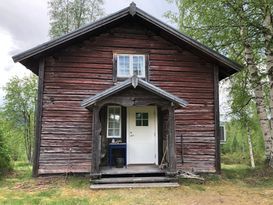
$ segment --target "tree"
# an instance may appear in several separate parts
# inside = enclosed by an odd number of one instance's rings
[[[165,15],[174,21],[178,24],[181,31],[197,39],[208,46],[229,57],[245,65],[245,68],[248,72],[249,89],[257,108],[257,113],[259,117],[259,122],[262,129],[265,143],[265,154],[269,161],[269,163],[273,168],[273,135],[272,128],[273,112],[273,79],[272,75],[273,65],[273,28],[272,23],[273,5],[270,0],[218,0],[220,1],[208,0],[204,1],[200,0],[193,1],[187,0],[170,0],[178,6],[178,13],[169,12]],[[266,103],[264,84],[269,83],[269,108]],[[266,117],[271,114],[271,121]],[[265,66],[267,69],[260,69]]]
[[[4,104],[3,109],[5,114],[4,116],[5,120],[9,122],[13,127],[15,129],[22,133],[23,133],[24,145],[27,158],[30,163],[32,161],[33,145],[34,137],[35,121],[34,113],[35,115],[35,106],[37,94],[37,78],[33,73],[32,75],[25,77],[21,79],[16,76],[10,79],[4,88],[6,94],[4,98]]]
[[[50,29],[49,34],[51,38],[59,37],[74,30],[79,28],[88,23],[92,22],[96,20],[104,15],[103,7],[103,0],[49,0],[48,5],[49,5],[50,25]]]
[[[26,160],[25,148],[24,143],[24,133],[19,129],[15,129],[12,122],[10,122],[6,117],[5,118],[6,114],[0,107],[0,129],[2,132],[4,138],[5,144],[8,150],[9,150],[9,154],[11,158],[13,161],[22,160]]]
[[[11,170],[12,166],[11,165],[11,159],[9,155],[9,152],[4,140],[4,136],[2,131],[0,128],[0,176],[4,174],[6,172],[10,170]]]
[[[235,120],[236,118],[241,130],[245,130],[245,135],[247,138],[249,154],[252,169],[253,168],[255,168],[255,163],[254,156],[252,139],[253,121],[252,119],[254,114],[253,111],[255,112],[255,107],[253,110],[253,102],[249,103],[251,99],[251,95],[249,91],[249,90],[251,90],[246,88],[250,86],[248,80],[248,74],[247,70],[244,70],[239,73],[235,79],[234,78],[232,84],[231,97],[232,101],[231,103],[231,107],[232,111],[231,115]]]

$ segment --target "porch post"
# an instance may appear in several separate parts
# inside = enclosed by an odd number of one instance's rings
[[[100,117],[99,114],[100,107],[96,106],[94,106],[93,109],[93,113],[92,132],[92,147],[91,166],[91,178],[96,179],[96,178],[100,178],[100,172],[99,167],[100,163],[101,147],[101,134],[100,136],[101,129],[101,125],[99,117]]]
[[[175,141],[175,126],[174,111],[174,107],[172,106],[171,105],[168,109],[168,146],[168,160],[169,164],[167,172],[167,175],[171,176],[175,176],[176,174],[177,169],[176,164],[176,158]]]

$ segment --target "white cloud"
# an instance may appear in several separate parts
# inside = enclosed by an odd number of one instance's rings
[[[1,28],[0,29],[0,43],[1,47],[0,52],[0,59],[1,67],[2,67],[6,70],[7,68],[10,64],[12,60],[10,58],[10,52],[14,49],[16,48],[14,44],[13,43],[12,37],[11,37],[10,33]]]
[[[6,31],[2,28],[0,28],[0,47],[1,45],[0,54],[0,101],[0,105],[2,104],[3,100],[4,92],[2,88],[8,81],[11,77],[16,75],[20,77],[30,73],[24,66],[18,63],[14,63],[11,57],[11,53],[18,48],[15,43],[14,39],[12,39],[12,35],[7,31]]]

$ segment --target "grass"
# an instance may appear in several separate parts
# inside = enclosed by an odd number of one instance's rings
[[[273,171],[267,168],[259,167],[256,169],[251,169],[244,165],[222,165],[222,176],[212,175],[205,175],[206,179],[204,183],[198,183],[191,181],[187,181],[183,180],[180,188],[163,188],[141,189],[100,190],[96,191],[89,189],[89,179],[85,177],[68,177],[67,180],[64,176],[54,177],[45,177],[34,179],[31,176],[31,167],[26,163],[19,162],[15,164],[15,170],[11,173],[0,180],[0,204],[15,205],[27,204],[52,205],[86,205],[90,204],[101,205],[116,204],[120,205],[141,204],[146,205],[160,204],[164,205],[171,204],[227,204],[273,204]]]

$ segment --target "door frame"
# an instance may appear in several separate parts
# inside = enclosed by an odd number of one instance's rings
[[[129,113],[129,108],[140,107],[145,108],[149,107],[153,107],[154,108],[153,112],[154,110],[154,137],[155,139],[154,144],[155,148],[154,146],[155,153],[154,153],[156,157],[155,158],[155,165],[158,165],[158,146],[158,119],[157,106],[129,106],[131,107],[126,107],[127,116],[126,117],[126,128],[127,126],[126,133],[126,141],[127,145],[126,154],[126,164],[129,165],[129,151],[128,147],[129,137],[129,120],[130,122]]]

